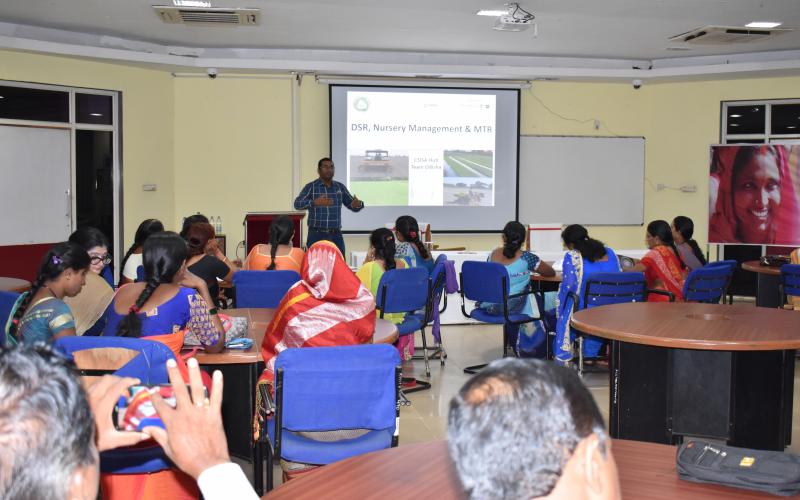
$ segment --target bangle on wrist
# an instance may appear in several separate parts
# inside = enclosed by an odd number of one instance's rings
[[[209,315],[217,315],[218,313],[218,309],[215,307],[208,309]]]

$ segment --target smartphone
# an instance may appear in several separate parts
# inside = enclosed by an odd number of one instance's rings
[[[146,427],[154,426],[164,428],[164,424],[152,404],[152,395],[157,393],[169,406],[176,407],[176,401],[172,385],[135,385],[130,387],[125,395],[121,396],[112,412],[112,420],[119,431],[140,431]],[[204,388],[205,397],[208,397],[207,392]]]

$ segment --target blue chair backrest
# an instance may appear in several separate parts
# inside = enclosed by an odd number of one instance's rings
[[[115,285],[114,281],[113,272],[111,265],[108,265],[103,268],[101,275],[113,289]],[[138,268],[137,270],[137,277],[138,275]],[[142,270],[143,273],[143,267]]]
[[[396,369],[400,364],[399,353],[394,346],[383,344],[367,345],[286,349],[279,354],[275,365],[276,373],[282,369],[282,398],[281,405],[282,427],[291,431],[320,431],[344,429],[394,429],[396,424],[397,385]]]
[[[643,273],[637,272],[611,272],[609,273],[594,273],[584,277],[583,290],[583,308],[589,308],[611,304],[631,302],[645,302],[647,297],[645,277]]]
[[[783,286],[783,290],[785,294],[795,296],[800,296],[800,264],[786,264],[781,267],[781,282]]]
[[[733,270],[730,266],[724,265],[718,265],[714,266],[705,266],[691,271],[686,278],[683,289],[683,299],[688,302],[718,303],[723,296],[730,280]]]
[[[19,293],[7,291],[0,291],[0,331],[0,346],[5,344],[5,336],[4,329],[14,304],[15,304],[19,297]]]
[[[445,254],[441,254],[435,259],[434,263],[434,267],[435,266],[441,263],[442,265],[447,259],[447,258]]]
[[[122,377],[134,377],[140,379],[142,384],[165,384],[169,383],[166,367],[167,360],[175,358],[173,353],[164,343],[137,338],[119,337],[61,337],[54,342],[54,347],[73,362],[75,354],[80,351],[95,350],[100,354],[106,349],[121,349],[133,351],[140,353],[122,366],[105,368]]]
[[[462,293],[466,299],[475,301],[502,304],[504,300],[504,291],[507,296],[510,292],[510,282],[507,270],[502,264],[491,262],[467,261],[462,264],[460,276]]]
[[[233,282],[236,292],[236,307],[245,308],[276,308],[289,289],[302,278],[297,272],[289,270],[272,270],[268,271],[242,270],[233,274]]]
[[[704,268],[721,266],[725,267],[729,267],[732,273],[737,267],[739,263],[735,260],[723,260],[721,261],[708,262],[704,267]]]
[[[141,265],[136,268],[136,282],[143,282],[145,278],[144,275],[144,269],[142,265]]]
[[[428,291],[429,273],[424,267],[403,269],[395,269],[387,271],[381,276],[376,295],[376,307],[384,313],[394,313],[414,311],[425,308],[428,300]]]

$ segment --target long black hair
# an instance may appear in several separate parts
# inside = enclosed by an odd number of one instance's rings
[[[693,239],[692,239],[694,227],[693,221],[689,217],[683,216],[678,216],[673,219],[673,225],[675,229],[683,238],[690,247],[693,253],[702,265],[705,265],[707,262],[697,242]]]
[[[393,234],[388,228],[378,228],[371,233],[370,238],[370,244],[374,249],[376,258],[384,261],[385,270],[395,269],[396,265],[395,258],[396,248],[395,239]]]
[[[37,276],[30,289],[14,313],[8,332],[15,338],[20,320],[24,315],[34,295],[48,282],[56,280],[67,269],[78,271],[89,268],[90,260],[88,253],[78,244],[70,242],[63,242],[55,245],[45,254],[40,265]]]
[[[516,221],[510,221],[505,226],[502,232],[505,239],[505,242],[503,248],[503,255],[509,259],[513,258],[524,242],[526,237],[526,229],[522,224]]]
[[[137,315],[140,309],[150,297],[160,284],[170,283],[181,268],[188,256],[186,242],[177,233],[165,231],[153,234],[146,240],[143,246],[143,257],[144,277],[147,284],[118,326],[117,336],[139,337],[141,333],[141,321]]]
[[[647,229],[648,234],[659,239],[662,243],[671,247],[677,258],[682,269],[687,268],[681,257],[675,245],[670,226],[665,220],[654,220],[648,224]]]
[[[269,238],[271,261],[266,270],[274,270],[276,267],[276,261],[277,249],[279,245],[289,245],[294,234],[294,226],[291,220],[288,216],[282,215],[272,221],[269,231]]]
[[[130,256],[137,248],[142,247],[150,235],[155,233],[164,231],[164,226],[158,219],[145,219],[139,226],[135,234],[134,241],[125,254],[120,264],[120,269],[124,269],[125,264]],[[120,275],[120,280],[123,279]]]
[[[405,215],[397,218],[395,225],[395,229],[403,236],[404,240],[414,244],[423,260],[427,260],[430,258],[430,254],[420,239],[420,232],[417,220],[411,216]]]
[[[590,238],[585,227],[577,224],[573,224],[566,227],[562,232],[561,236],[564,244],[578,251],[582,257],[587,259],[591,262],[596,262],[602,258],[607,254],[604,244],[597,240]]]

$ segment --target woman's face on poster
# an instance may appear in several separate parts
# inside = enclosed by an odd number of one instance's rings
[[[768,242],[772,223],[777,215],[781,200],[780,173],[775,156],[771,154],[755,155],[752,160],[743,168],[735,180],[733,188],[733,202],[735,215],[738,221],[738,232],[745,241],[754,243],[763,242]]]

